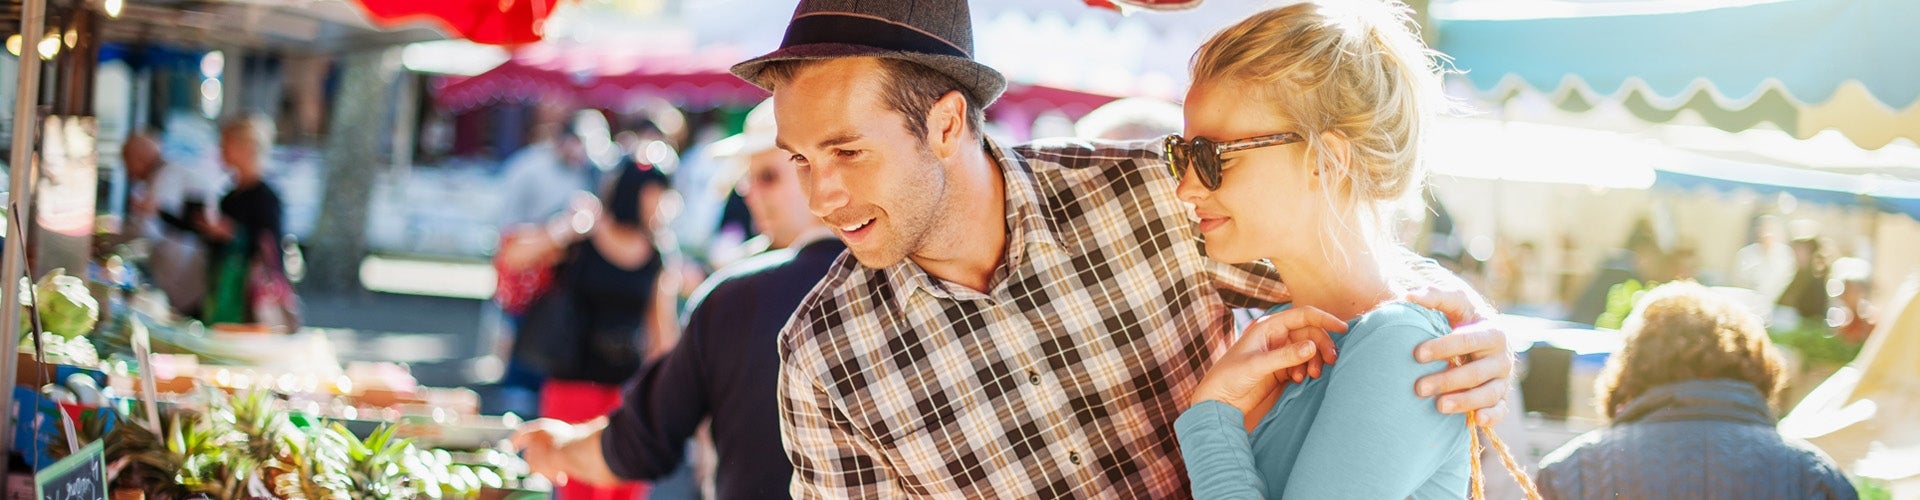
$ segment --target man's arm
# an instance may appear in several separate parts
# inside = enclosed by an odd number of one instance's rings
[[[831,396],[827,394],[816,375],[817,357],[790,354],[784,355],[779,383],[782,440],[795,470],[789,493],[795,499],[856,498],[897,498],[905,495],[895,489],[890,471],[860,445],[858,436]]]
[[[621,406],[606,416],[584,424],[575,425],[545,418],[524,424],[514,439],[534,472],[556,480],[580,480],[595,484],[612,484],[623,479],[638,480],[656,479],[674,471],[685,458],[685,445],[709,413],[708,388],[702,375],[703,332],[717,315],[704,314],[697,308],[684,339],[672,350],[643,369],[623,394]]]
[[[662,477],[673,472],[685,460],[687,443],[710,414],[712,389],[704,375],[708,352],[704,349],[706,335],[733,327],[723,320],[728,316],[712,309],[738,306],[726,300],[711,302],[703,300],[697,305],[684,336],[672,349],[649,365],[631,383],[623,396],[621,406],[608,415],[608,427],[600,439],[605,462],[616,475],[627,479],[646,480]]]

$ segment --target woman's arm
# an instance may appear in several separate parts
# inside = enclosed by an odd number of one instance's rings
[[[1413,394],[1412,382],[1421,375],[1444,368],[1446,363],[1418,363],[1410,356],[1417,344],[1446,332],[1445,318],[1409,307],[1400,310],[1376,312],[1393,317],[1372,318],[1355,330],[1342,346],[1339,362],[1331,368],[1326,394],[1287,481],[1285,498],[1407,498],[1437,473],[1463,470],[1469,455],[1464,416],[1441,414],[1430,401]],[[1462,498],[1466,496],[1466,477],[1461,473],[1458,483],[1434,492]]]
[[[1318,331],[1324,342],[1326,330],[1345,331],[1346,325],[1331,315],[1311,307],[1297,307],[1266,316],[1249,325],[1246,331],[1211,368],[1192,393],[1193,405],[1175,421],[1175,430],[1196,498],[1244,498],[1261,496],[1265,486],[1256,469],[1246,421],[1247,415],[1271,407],[1274,395],[1281,390],[1276,373],[1305,363],[1317,353],[1309,332]]]

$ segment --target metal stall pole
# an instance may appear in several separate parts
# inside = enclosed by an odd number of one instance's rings
[[[3,261],[0,265],[0,307],[0,339],[10,346],[20,338],[19,325],[20,308],[15,301],[19,280],[26,272],[26,220],[20,216],[33,201],[32,192],[35,170],[33,166],[34,133],[40,125],[37,113],[42,64],[37,49],[39,41],[44,37],[45,0],[23,0],[20,33],[22,44],[12,123],[12,152],[9,167],[10,188],[7,199],[8,219]],[[0,400],[0,410],[13,408],[13,387],[16,383],[17,358],[8,347],[0,352]],[[0,443],[7,450],[11,449],[13,433],[12,414],[0,419]],[[0,471],[7,470],[11,456],[0,451]],[[0,498],[8,495],[9,482],[0,480]],[[12,224],[13,219],[21,222],[18,226]]]

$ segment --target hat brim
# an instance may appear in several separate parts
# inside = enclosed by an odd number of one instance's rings
[[[847,57],[876,57],[902,60],[919,64],[944,74],[953,79],[968,92],[983,108],[991,104],[1005,91],[1006,83],[1004,76],[994,69],[967,58],[893,50],[863,45],[835,43],[819,43],[790,46],[731,66],[731,73],[765,90],[773,91],[760,76],[768,64],[781,61],[833,59]]]

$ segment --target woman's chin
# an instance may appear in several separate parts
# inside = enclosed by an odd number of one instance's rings
[[[1210,259],[1227,264],[1242,264],[1252,262],[1259,259],[1248,253],[1239,251],[1231,245],[1215,245],[1210,241],[1206,250],[1206,254]]]

